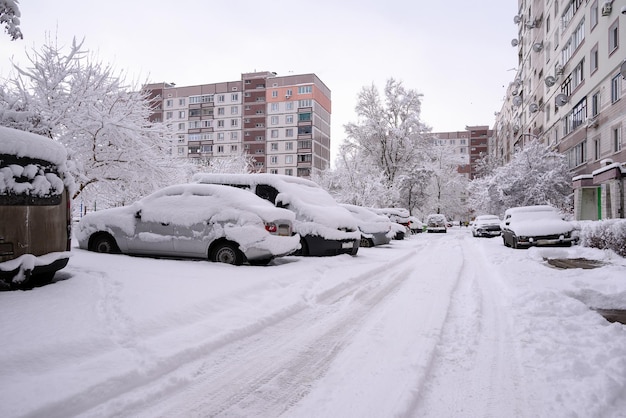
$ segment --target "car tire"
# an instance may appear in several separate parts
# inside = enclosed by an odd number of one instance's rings
[[[119,253],[120,251],[115,240],[111,235],[107,234],[101,234],[92,238],[89,246],[89,250],[100,253],[105,253],[112,254]]]
[[[505,247],[509,247],[509,244],[508,244],[505,236],[503,235],[502,234],[503,244]]]
[[[513,239],[512,246],[514,249],[518,249],[520,248],[518,242],[517,238],[515,236]]]
[[[243,264],[244,258],[243,254],[235,243],[227,241],[223,241],[215,245],[212,249],[210,259],[214,262],[219,262],[227,264],[235,265],[239,265]]]
[[[249,260],[250,265],[255,266],[266,266],[274,259],[272,258],[266,258],[268,259],[263,259]]]
[[[360,243],[360,247],[364,247],[367,248],[372,247],[374,246],[373,241],[367,238],[361,238]]]
[[[309,251],[308,246],[305,239],[302,236],[300,240],[301,248],[296,251],[293,255],[300,256],[307,256],[309,255]]]

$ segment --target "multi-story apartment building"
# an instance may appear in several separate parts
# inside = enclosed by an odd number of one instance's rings
[[[451,152],[457,156],[459,160],[459,165],[458,172],[465,175],[471,180],[476,176],[476,166],[478,160],[489,153],[489,140],[493,134],[493,130],[489,129],[489,126],[483,125],[478,126],[466,126],[466,131],[436,132],[432,134],[439,145],[444,145],[450,147]]]
[[[515,80],[510,84],[504,104],[496,119],[493,152],[507,160],[517,147],[534,138],[542,141],[567,156],[573,177],[575,215],[577,219],[625,218],[626,148],[623,140],[626,130],[626,99],[624,92],[626,73],[626,0],[518,0],[518,13],[512,20],[519,27],[519,36],[511,42],[518,52],[518,66]]]
[[[308,177],[316,170],[323,170],[330,166],[330,133],[331,99],[330,91],[315,74],[279,76],[271,72],[242,73],[241,80],[193,86],[179,87],[169,83],[150,84],[143,87],[149,91],[154,105],[154,113],[151,119],[170,123],[177,134],[172,148],[177,155],[187,158],[207,158],[231,156],[244,152],[253,157],[254,163],[253,171]]]

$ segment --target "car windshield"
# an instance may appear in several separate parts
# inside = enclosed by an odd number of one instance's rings
[[[522,221],[529,221],[547,219],[555,219],[559,220],[562,219],[559,213],[555,211],[532,211],[530,212],[517,212],[511,215],[511,219],[515,222]]]

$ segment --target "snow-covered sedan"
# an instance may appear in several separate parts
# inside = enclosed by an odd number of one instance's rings
[[[80,248],[97,252],[205,259],[217,262],[239,265],[247,261],[251,264],[266,265],[275,257],[291,254],[299,248],[300,236],[291,232],[295,217],[291,211],[275,207],[268,202],[246,191],[224,186],[203,184],[183,184],[166,187],[128,206],[103,210],[85,215],[78,223],[76,235]]]
[[[569,246],[573,243],[577,243],[578,237],[573,234],[574,229],[572,224],[564,220],[560,212],[555,208],[549,205],[536,205],[530,206],[518,207],[507,209],[502,224],[502,232],[503,242],[505,246],[516,248],[527,248],[531,246],[558,245],[562,245]]]
[[[493,237],[501,235],[501,221],[499,217],[495,215],[478,215],[472,223],[471,226],[472,235],[475,237]]]
[[[378,214],[368,208],[349,204],[340,204],[345,208],[355,217],[361,234],[360,247],[372,247],[389,243],[396,233],[393,228],[393,222],[386,216]]]
[[[428,233],[435,232],[440,232],[447,233],[447,225],[448,223],[445,216],[442,214],[430,214],[427,218],[426,224]]]

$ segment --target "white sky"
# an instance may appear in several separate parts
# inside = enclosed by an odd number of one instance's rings
[[[163,1],[132,0],[114,0],[95,2],[80,0],[20,0],[23,41],[11,42],[6,34],[0,35],[0,77],[10,73],[10,58],[23,63],[25,49],[40,48],[48,34],[62,45],[70,45],[73,36],[85,39],[85,47],[96,53],[100,60],[112,64],[129,75],[129,79],[174,82],[180,86],[239,80],[242,72],[269,70],[283,75],[315,72],[332,91],[332,143],[335,150],[344,137],[343,125],[357,120],[353,110],[361,87],[374,83],[381,90],[389,77],[402,80],[406,86],[423,94],[422,119],[436,131],[464,130],[466,125],[494,125],[494,112],[500,110],[507,86],[515,74],[508,70],[517,66],[516,49],[509,44],[517,35],[517,26],[512,22],[517,10],[516,0],[453,0],[446,2],[415,0],[374,1],[370,0],[279,0],[263,2],[248,0],[211,1],[193,0]]]

